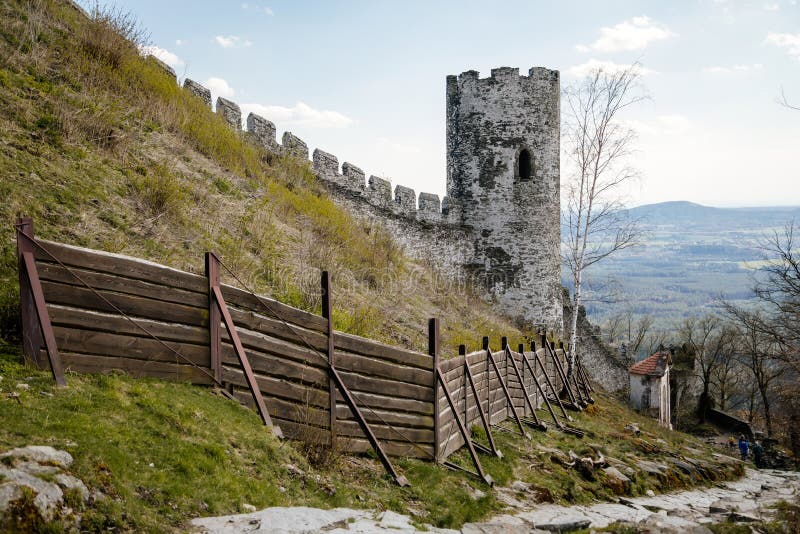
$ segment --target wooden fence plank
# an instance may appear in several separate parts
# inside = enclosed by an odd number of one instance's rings
[[[178,364],[192,364],[204,367],[208,367],[210,360],[209,350],[207,346],[182,343],[166,342],[166,345],[179,352],[185,359],[181,358],[154,339],[147,337],[140,337],[116,334],[57,326],[54,330],[58,346],[69,352],[117,357],[138,361],[151,361],[170,362]]]
[[[271,354],[267,354],[246,349],[245,350],[253,370],[263,375],[296,380],[309,385],[316,385],[321,386],[327,379],[327,374],[322,370]],[[230,343],[222,343],[221,348],[222,363],[232,368],[240,369],[239,363],[233,347]]]
[[[357,403],[361,402],[373,407],[379,407],[400,412],[405,412],[426,415],[433,415],[434,411],[432,402],[422,401],[412,399],[388,397],[383,395],[360,392],[356,392],[354,395]],[[342,401],[344,400],[340,393],[337,393],[337,401]]]
[[[167,322],[187,324],[193,326],[207,326],[208,320],[208,310],[204,308],[199,308],[176,304],[166,305],[162,302],[150,299],[106,291],[98,291],[102,296],[125,313],[132,316]],[[86,288],[51,282],[42,282],[43,289],[46,301],[51,304],[59,304],[78,308],[82,308],[109,313],[117,313],[114,309]]]
[[[260,390],[265,397],[273,396],[298,403],[324,409],[329,406],[329,398],[327,390],[323,390],[294,382],[280,379],[258,373],[254,374]],[[248,387],[242,371],[238,369],[223,365],[222,373],[223,381],[244,388]]]
[[[103,273],[77,268],[71,268],[80,278],[95,289],[112,291],[151,299],[166,302],[182,304],[201,308],[207,305],[208,296],[199,293],[151,283],[146,281],[122,277],[118,275]],[[42,280],[77,286],[85,287],[80,281],[59,265],[40,262],[36,262]]]
[[[127,374],[134,377],[144,377],[157,378],[202,385],[212,385],[211,377],[198,368],[187,365],[176,365],[172,363],[156,361],[146,361],[127,358],[92,355],[69,352],[61,352],[62,360],[66,370],[89,373],[108,373],[116,370],[123,371]]]
[[[336,332],[335,339],[335,344],[338,349],[346,351],[387,360],[402,364],[422,368],[420,369],[430,370],[432,366],[432,357],[425,354],[393,346],[388,345],[354,335]]]
[[[49,304],[48,311],[54,326],[62,326],[85,330],[91,330],[143,337],[148,335],[135,325],[140,325],[164,341],[172,341],[203,345],[208,344],[208,331],[201,327],[196,327],[175,323],[169,323],[132,317],[134,324],[124,317],[119,315]]]
[[[312,330],[323,334],[327,327],[327,321],[322,317],[287,305],[265,296],[257,297],[246,291],[226,284],[221,284],[221,290],[224,298],[231,307],[252,311],[265,316],[282,319],[288,323]],[[266,308],[261,302],[267,303]]]
[[[369,409],[365,407],[362,412],[366,420],[371,423],[382,424],[386,423],[400,427],[406,427],[432,429],[434,428],[433,417],[429,415],[423,415],[392,411],[383,410],[373,407]],[[347,406],[337,405],[337,418],[341,420],[354,420],[354,417]],[[360,406],[366,406],[365,404],[356,402]]]
[[[39,243],[63,263],[71,267],[77,267],[95,271],[103,272],[187,290],[207,295],[207,282],[205,277],[132,257],[37,239]],[[54,261],[37,247],[35,254],[37,261],[48,262]]]

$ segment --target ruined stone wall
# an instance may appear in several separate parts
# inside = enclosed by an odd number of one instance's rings
[[[432,193],[420,193],[377,176],[367,176],[360,168],[348,161],[341,164],[335,155],[316,148],[311,156],[313,171],[329,190],[334,200],[362,219],[380,223],[388,229],[411,257],[430,263],[450,282],[485,285],[487,297],[496,297],[504,312],[530,326],[533,321],[558,331],[562,329],[558,224],[559,200],[558,151],[559,147],[558,72],[532,68],[529,76],[519,76],[517,69],[494,69],[491,78],[480,80],[474,70],[462,75],[455,86],[463,95],[462,116],[451,113],[452,76],[448,78],[448,151],[456,150],[461,156],[448,158],[448,196],[442,199]],[[245,119],[246,135],[255,143],[272,152],[309,159],[309,145],[290,132],[285,132],[278,143],[276,126],[267,119],[251,113]],[[478,170],[490,156],[496,159],[496,169],[453,182],[454,177],[463,175],[450,172],[451,163],[467,161],[468,146],[464,143],[484,143],[474,148],[479,157],[468,165]],[[235,130],[242,131],[242,114],[237,103],[218,97],[215,111]],[[530,151],[534,163],[530,180],[514,180],[515,162],[521,146]],[[210,105],[210,92],[199,83],[186,78],[184,88]],[[451,147],[451,125],[461,126],[470,133]],[[469,110],[480,110],[489,121],[483,124],[487,133],[480,134],[480,125]]]
[[[592,325],[585,316],[581,314],[578,321],[578,333],[577,346],[581,361],[591,380],[607,391],[625,394],[629,391],[630,387],[628,368],[628,362],[611,348],[602,341],[599,329]],[[569,304],[565,304],[563,311],[564,322],[570,324],[572,310]],[[565,295],[565,303],[569,302],[568,295]]]
[[[520,76],[517,68],[492,69],[490,77],[481,79],[475,70],[447,77],[447,189],[452,209],[458,221],[475,229],[475,256],[469,268],[484,277],[487,290],[496,297],[509,315],[520,317],[526,322],[542,323],[562,331],[562,313],[560,267],[560,157],[559,72],[543,68],[532,68],[527,76]]]

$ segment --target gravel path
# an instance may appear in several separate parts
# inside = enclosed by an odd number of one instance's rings
[[[771,518],[773,513],[769,506],[781,501],[793,501],[800,493],[800,473],[782,471],[749,469],[741,480],[722,483],[714,487],[653,496],[622,499],[617,503],[605,503],[583,506],[540,505],[524,512],[497,516],[485,522],[463,525],[461,532],[467,534],[523,533],[548,531],[563,532],[581,528],[601,528],[622,520],[639,527],[644,531],[667,532],[711,532],[703,525],[730,520],[749,522]],[[295,534],[317,532],[336,534],[390,532],[395,534],[417,532],[409,517],[391,512],[374,512],[341,508],[326,510],[302,507],[288,508],[271,508],[248,514],[196,519],[191,523],[201,532],[212,534],[228,534],[244,532],[269,532],[279,534]],[[458,533],[453,530],[429,528],[427,532],[442,533]]]

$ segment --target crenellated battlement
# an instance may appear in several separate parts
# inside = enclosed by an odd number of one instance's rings
[[[352,197],[361,199],[372,206],[388,212],[395,216],[417,220],[428,224],[447,223],[447,213],[442,211],[442,207],[445,203],[441,202],[438,195],[430,193],[420,193],[419,200],[413,189],[400,185],[396,185],[393,193],[390,179],[370,175],[368,180],[363,170],[352,163],[344,162],[340,169],[338,157],[316,147],[311,156],[312,167],[318,178],[342,190]],[[305,141],[288,131],[284,132],[280,143],[277,142],[277,131],[274,122],[250,112],[245,121],[247,134],[253,142],[271,152],[286,154],[305,160],[309,160],[309,148]],[[242,131],[242,116],[240,107],[235,102],[219,96],[216,101],[215,111],[236,131]],[[199,83],[188,78],[183,81],[183,87],[211,107],[211,91]]]
[[[397,239],[412,257],[431,262],[445,275],[484,287],[487,298],[496,299],[508,314],[524,323],[545,324],[557,331],[562,327],[559,245],[560,155],[559,72],[536,66],[521,76],[518,68],[503,67],[492,69],[489,77],[482,78],[474,69],[447,78],[447,196],[442,198],[432,193],[417,193],[407,186],[393,185],[388,178],[368,174],[351,162],[341,162],[336,155],[316,147],[310,155],[308,143],[286,130],[278,142],[276,125],[268,119],[250,112],[242,129],[242,111],[237,103],[219,96],[214,109],[232,129],[271,153],[287,155],[310,162],[313,172],[332,194],[332,198],[361,219],[381,222]],[[196,81],[185,79],[182,87],[211,107],[211,92]]]

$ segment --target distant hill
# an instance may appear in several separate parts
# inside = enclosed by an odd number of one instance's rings
[[[590,280],[597,282],[613,279],[618,283],[625,297],[624,301],[612,303],[587,302],[587,312],[596,324],[620,310],[631,309],[634,313],[654,315],[658,325],[664,327],[688,315],[702,313],[714,308],[720,297],[737,301],[749,301],[756,268],[765,257],[758,244],[770,233],[783,230],[784,225],[793,219],[800,222],[800,207],[768,207],[716,208],[685,201],[675,201],[640,206],[630,209],[629,216],[640,220],[644,232],[642,245],[622,252],[590,270]],[[564,282],[569,288],[571,284],[566,272]]]

